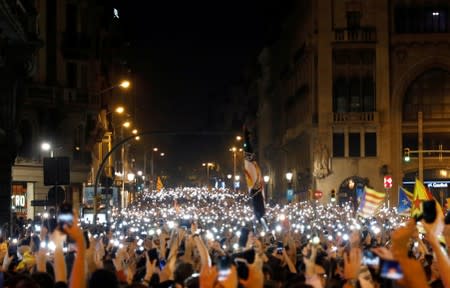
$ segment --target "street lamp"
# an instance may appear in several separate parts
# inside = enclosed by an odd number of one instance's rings
[[[150,150],[144,149],[148,151],[145,151],[144,154],[144,176],[148,175],[147,174],[147,159],[148,157],[147,155],[150,151],[151,155],[151,162],[150,181],[150,189],[153,190],[155,181],[154,180],[154,175],[155,163],[154,154],[159,151],[159,148],[158,147],[154,147]],[[166,154],[164,152],[160,152],[159,156],[164,157]]]
[[[119,87],[123,89],[128,89],[130,87],[131,83],[127,80],[124,80],[119,83],[110,87],[104,89],[99,92],[98,93],[98,94],[102,94],[111,90]]]
[[[285,176],[287,181],[290,182],[291,182],[293,177],[293,173],[291,172],[287,172]]]
[[[209,186],[209,171],[210,167],[213,167],[214,165],[214,163],[209,162],[207,163],[202,163],[202,166],[205,167],[206,167],[206,171],[207,183],[208,188]]]
[[[240,148],[233,147],[229,149],[233,154],[233,177],[235,178],[237,170],[236,165],[237,151],[242,152],[243,150],[244,149]],[[242,139],[240,138],[242,137],[238,136],[236,138],[238,141]],[[236,186],[234,190],[236,191]]]
[[[290,203],[293,199],[293,192],[292,185],[293,173],[291,172],[287,172],[285,175],[287,182],[288,180],[287,193],[287,201]]]
[[[127,174],[127,177],[128,181],[133,181],[135,178],[135,174],[131,172]]]
[[[41,145],[41,149],[44,151],[50,151],[50,157],[53,158],[53,150],[51,144],[48,142],[43,142]]]
[[[123,106],[118,106],[115,110],[116,113],[120,114],[124,113],[125,109]]]

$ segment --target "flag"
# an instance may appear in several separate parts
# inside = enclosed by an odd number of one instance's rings
[[[404,188],[400,186],[399,187],[399,192],[398,205],[397,209],[400,214],[410,214],[410,212],[412,205],[413,194]]]
[[[358,214],[363,217],[368,218],[374,216],[379,208],[380,208],[384,201],[386,194],[382,192],[378,192],[366,186],[364,188],[364,193],[362,197],[361,196],[361,201],[358,210]]]
[[[414,198],[414,194],[411,192],[410,192],[402,187],[398,187],[403,190],[403,191],[406,195],[406,196],[410,202],[412,202]]]
[[[245,176],[249,195],[252,201],[254,213],[257,220],[260,221],[266,227],[264,218],[265,212],[264,183],[262,175],[261,170],[256,160],[256,154],[253,149],[252,140],[255,136],[254,133],[255,127],[254,122],[244,124],[244,160]]]
[[[356,191],[357,203],[360,203],[361,201],[362,196],[364,195],[364,187],[363,187],[359,185],[356,187]]]
[[[433,198],[429,193],[422,182],[418,179],[416,177],[415,183],[413,197],[411,212],[411,217],[416,217],[422,214],[422,202],[425,201],[433,199]]]
[[[157,177],[157,183],[156,187],[158,192],[161,191],[164,187],[162,181],[160,177]]]

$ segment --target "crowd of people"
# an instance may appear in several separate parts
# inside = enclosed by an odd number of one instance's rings
[[[54,218],[43,214],[39,221],[24,223],[20,234],[1,241],[0,250],[1,268],[0,287],[248,287],[450,287],[450,261],[446,244],[450,244],[450,225],[445,225],[443,213],[437,213],[434,222],[419,221],[398,214],[395,208],[382,208],[371,218],[360,218],[351,204],[323,203],[316,201],[266,205],[264,226],[255,218],[249,197],[226,189],[178,188],[142,193],[132,205],[119,211],[113,208],[108,223],[93,224],[74,210],[72,218],[57,212]]]

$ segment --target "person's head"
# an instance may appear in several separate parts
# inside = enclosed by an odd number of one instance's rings
[[[104,269],[99,269],[95,271],[94,271],[91,276],[89,280],[88,285],[89,288],[102,287],[115,288],[119,288],[119,282],[115,274],[111,271]]]
[[[176,265],[174,273],[174,282],[178,284],[184,285],[184,281],[194,273],[194,269],[192,264],[184,262],[180,262]]]
[[[49,273],[43,272],[36,272],[31,274],[31,278],[36,282],[37,282],[40,287],[53,287],[54,283],[54,279],[53,278]]]
[[[29,276],[25,274],[21,273],[13,276],[6,281],[5,280],[4,286],[11,288],[38,288],[40,287],[38,283]]]

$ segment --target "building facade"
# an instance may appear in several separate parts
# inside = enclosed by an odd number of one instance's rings
[[[389,1],[385,0],[357,1],[318,0],[314,1],[298,1],[284,21],[277,39],[263,49],[259,57],[260,73],[256,78],[258,98],[258,123],[259,157],[264,173],[270,174],[269,193],[274,198],[285,199],[288,183],[284,173],[293,172],[292,186],[299,199],[311,199],[313,191],[322,191],[324,200],[329,199],[332,189],[343,200],[356,195],[366,184],[382,192],[386,175],[392,177],[392,188],[387,189],[390,203],[396,204],[399,185],[411,189],[415,178],[423,179],[435,196],[442,202],[448,195],[448,167],[450,139],[446,135],[450,128],[449,95],[447,80],[450,69],[449,36],[450,28],[449,15],[450,1]],[[404,162],[404,148],[410,149],[410,162]]]
[[[0,104],[0,223],[3,232],[8,231],[10,227],[7,226],[11,219],[11,205],[16,199],[12,199],[13,192],[11,170],[13,164],[19,147],[23,141],[18,127],[19,119],[22,109],[22,105],[25,94],[24,84],[35,71],[36,57],[36,52],[42,44],[39,38],[36,23],[37,14],[36,9],[30,1],[0,1],[0,17],[2,20],[0,24],[0,44],[1,48],[0,59],[0,89],[1,93]],[[17,188],[17,203],[25,206],[22,189]]]
[[[111,87],[109,72],[107,68],[108,62],[104,61],[102,52],[108,44],[105,40],[114,15],[112,7],[104,1],[38,0],[35,5],[39,16],[37,23],[39,35],[43,42],[43,47],[36,53],[36,66],[34,75],[24,86],[24,101],[18,120],[18,130],[22,140],[19,146],[12,170],[13,190],[25,195],[26,208],[13,206],[13,216],[31,219],[44,209],[43,205],[34,207],[30,204],[32,200],[52,201],[48,191],[53,187],[44,184],[44,157],[69,157],[70,182],[60,186],[64,192],[63,198],[78,207],[81,202],[83,187],[91,180],[93,172],[92,165],[108,145],[105,141],[105,133],[108,129],[106,114],[99,112],[107,102],[107,96],[100,92],[106,87]],[[43,141],[51,143],[50,151],[41,151],[41,145]]]

